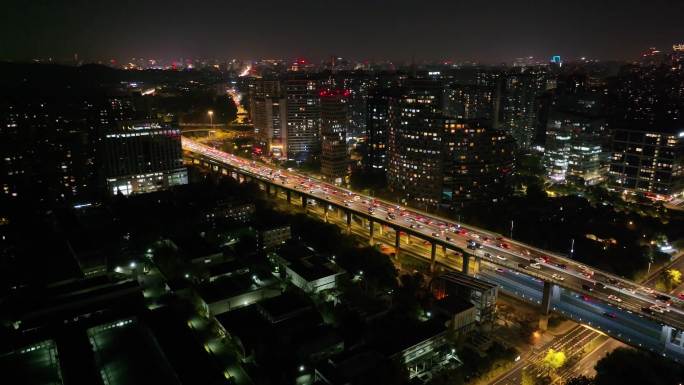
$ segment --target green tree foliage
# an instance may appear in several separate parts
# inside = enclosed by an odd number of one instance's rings
[[[599,361],[595,368],[597,373],[595,379],[595,385],[676,385],[681,384],[684,378],[684,366],[672,362],[666,359],[644,351],[627,348],[618,348]]]
[[[549,349],[546,355],[543,360],[543,364],[547,367],[552,370],[556,370],[562,367],[566,362],[566,356],[564,352],[560,351],[556,351],[553,349]]]

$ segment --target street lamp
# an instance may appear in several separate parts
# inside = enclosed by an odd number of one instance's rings
[[[571,240],[570,255],[571,260],[573,258],[574,250],[574,245],[575,241],[573,237]]]
[[[210,126],[213,127],[213,114],[214,114],[213,110],[208,110],[208,112],[207,112],[210,118]]]

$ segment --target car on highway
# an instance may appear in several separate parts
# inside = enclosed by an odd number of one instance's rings
[[[535,269],[541,270],[542,268],[541,264],[537,263],[533,263],[529,265],[531,267]]]
[[[558,274],[554,273],[553,275],[552,273],[552,278],[560,281],[564,281],[565,278]]]
[[[679,299],[684,300],[684,292],[680,292],[677,296]]]
[[[562,263],[557,263],[556,266],[561,269],[565,270],[567,269],[567,265]]]
[[[656,300],[667,302],[669,302],[671,301],[671,297],[667,295],[663,294],[658,294],[655,296]]]
[[[502,261],[507,261],[507,258],[503,256],[499,255],[496,255],[496,258]]]
[[[665,309],[662,307],[657,305],[653,305],[648,308],[652,311],[655,312],[662,314],[665,313]]]
[[[604,312],[603,315],[609,318],[616,319],[617,317],[617,315],[615,313],[611,312]]]
[[[587,291],[591,291],[590,292],[594,290],[594,288],[586,284],[582,284],[582,289]]]
[[[641,286],[637,289],[640,291],[644,292],[648,294],[654,294],[655,292],[655,290],[651,288],[643,286]]]
[[[609,299],[616,302],[621,303],[622,301],[623,300],[615,295],[612,294],[608,296],[608,300]]]

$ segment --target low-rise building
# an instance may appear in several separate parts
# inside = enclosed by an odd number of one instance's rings
[[[450,296],[454,296],[470,302],[475,308],[475,318],[477,322],[481,324],[486,323],[490,324],[495,320],[496,302],[498,294],[498,289],[496,285],[468,275],[458,272],[449,272],[438,277],[432,281],[431,286],[432,292],[439,301]]]
[[[331,260],[315,253],[302,245],[296,244],[287,244],[280,248],[277,252],[272,254],[272,259],[276,265],[277,272],[281,278],[286,280],[308,293],[317,293],[326,290],[336,289],[338,280],[346,272]]]
[[[253,275],[246,273],[235,272],[232,274],[223,274],[215,278],[209,280],[197,288],[200,296],[205,303],[207,308],[212,314],[217,315],[235,310],[242,307],[248,306],[263,300],[280,295],[282,291],[278,281],[273,278],[262,280]]]
[[[447,296],[435,302],[434,311],[437,315],[442,315],[448,318],[447,325],[450,331],[454,332],[458,337],[463,336],[475,329],[477,312],[476,307],[470,302],[456,296]]]
[[[444,323],[438,320],[429,320],[431,321],[421,322],[405,334],[403,338],[397,340],[399,344],[394,349],[399,349],[388,357],[397,361],[401,364],[405,365],[409,373],[409,378],[413,378],[427,371],[433,370],[438,366],[448,365],[449,359],[453,355],[451,346],[447,337],[448,333]]]
[[[257,241],[259,250],[269,250],[282,244],[291,239],[291,229],[289,223],[284,225],[272,226],[263,226],[258,229],[258,234]]]
[[[208,222],[213,223],[219,220],[223,220],[228,222],[241,223],[247,223],[252,220],[255,212],[255,205],[251,203],[220,202],[215,208],[204,211],[204,217]]]

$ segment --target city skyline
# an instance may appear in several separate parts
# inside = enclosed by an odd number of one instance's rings
[[[11,2],[4,13],[3,34],[15,38],[5,40],[2,45],[3,60],[29,60],[37,57],[64,60],[78,56],[81,60],[92,61],[137,57],[170,58],[220,57],[243,59],[301,57],[316,61],[333,56],[348,57],[358,61],[475,61],[492,64],[532,56],[544,60],[554,55],[571,58],[585,57],[602,60],[634,59],[649,47],[668,49],[684,39],[684,24],[677,22],[684,9],[684,4],[663,0],[647,5],[637,1],[595,3],[582,1],[541,6],[530,2],[511,4],[499,1],[485,5],[438,1],[422,2],[420,7],[403,0],[389,5],[385,2],[324,4],[305,2],[296,5],[274,2],[231,4],[215,1],[205,1],[200,4],[172,0],[164,2],[152,1],[143,3],[73,2],[69,4],[30,4]]]
[[[682,0],[575,2],[402,0],[262,2],[125,0],[7,1],[0,22],[0,100],[0,362],[3,384],[106,385],[281,385],[681,385],[684,372],[684,31]]]

